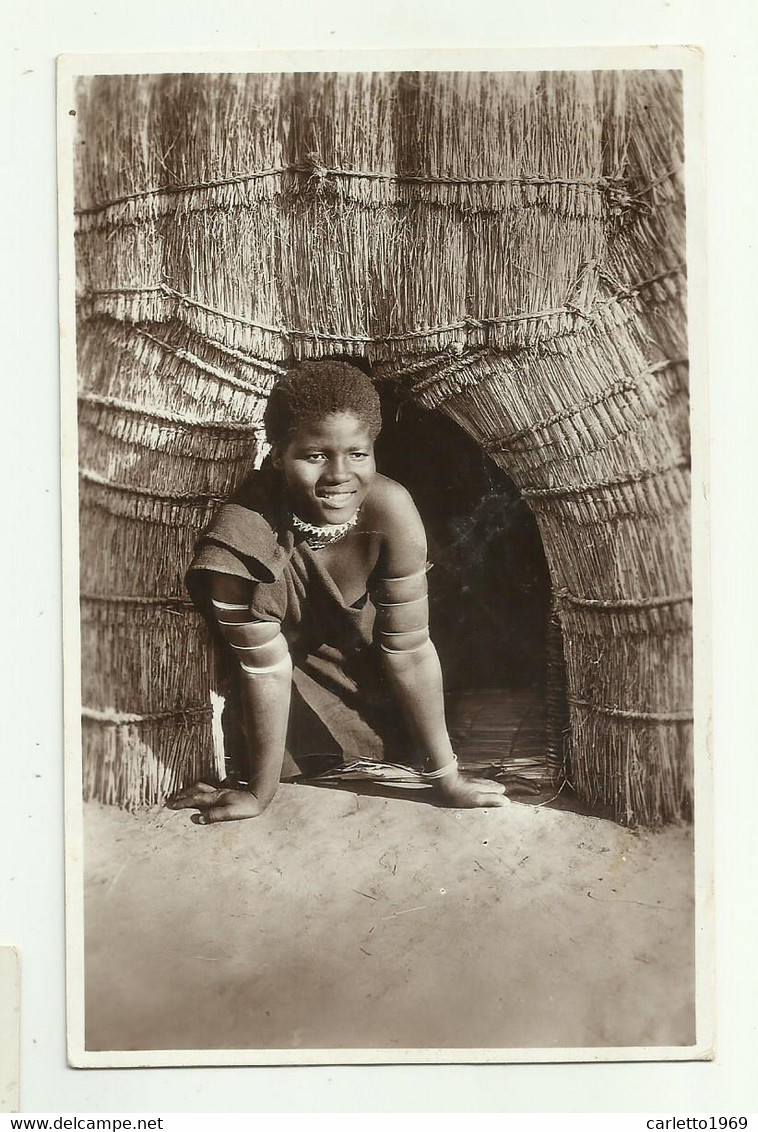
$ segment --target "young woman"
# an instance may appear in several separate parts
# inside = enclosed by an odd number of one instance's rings
[[[455,808],[504,805],[503,786],[461,777],[445,724],[441,669],[428,629],[426,539],[422,521],[407,490],[376,471],[372,447],[381,427],[379,400],[371,381],[358,369],[339,360],[303,363],[275,385],[264,418],[272,455],[219,512],[200,540],[187,579],[194,598],[213,620],[237,662],[248,768],[246,784],[226,782],[217,787],[200,782],[172,797],[170,808],[198,808],[200,824],[259,816],[272,799],[283,773],[294,773],[325,745],[349,760],[359,757],[421,763],[439,801]]]

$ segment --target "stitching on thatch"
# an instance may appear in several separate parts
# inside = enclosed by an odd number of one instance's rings
[[[195,611],[196,607],[190,598],[183,596],[155,596],[104,594],[81,593],[79,599],[83,602],[97,603],[143,607],[164,607],[170,610],[177,606],[190,611]]]
[[[536,471],[541,473],[572,458],[577,452],[576,433],[581,433],[581,452],[584,459],[590,456],[600,458],[617,450],[621,438],[638,441],[641,428],[649,427],[652,411],[658,416],[662,412],[668,413],[679,398],[684,403],[687,399],[687,390],[662,386],[646,391],[641,385],[636,388],[635,401],[625,400],[623,404],[603,402],[590,408],[586,414],[579,414],[579,420],[575,422],[573,413],[561,428],[546,429],[541,439],[528,440],[524,438],[493,453],[492,458],[496,460],[509,450],[517,460],[527,480]],[[598,411],[602,406],[606,432],[600,440],[593,434],[592,414],[597,421],[602,416]]]
[[[102,289],[95,291],[89,292],[90,294],[101,295],[115,295],[130,294],[153,293],[164,290],[164,284],[157,284],[138,287],[125,287]]]
[[[564,487],[530,488],[521,488],[521,494],[527,498],[562,497],[585,494],[598,490],[642,482],[661,476],[673,471],[689,467],[689,459],[682,459],[671,464],[650,469],[642,470],[619,477],[598,481],[587,481]]]
[[[510,346],[505,350],[489,347],[454,358],[443,355],[441,366],[436,371],[414,383],[411,388],[413,395],[419,396],[428,407],[440,407],[444,401],[452,399],[456,394],[479,384],[489,376],[485,373],[471,381],[463,380],[460,384],[450,380],[480,361],[505,355],[511,361],[523,355],[532,357],[547,356],[562,353],[559,349],[553,348],[555,343],[566,343],[567,347],[576,348],[579,343],[597,338],[599,331],[596,315],[604,316],[606,312],[612,313],[614,324],[628,317],[618,298],[614,297],[596,306],[589,314],[584,314],[575,308],[567,312],[573,319],[572,327],[560,326],[551,334],[537,338],[533,342]],[[577,320],[580,316],[583,322],[577,327]],[[637,298],[625,294],[622,298]],[[450,381],[448,388],[443,387]]]
[[[468,353],[464,356],[457,356],[448,349],[414,359],[392,360],[385,360],[378,363],[375,372],[376,380],[385,380],[395,382],[410,377],[416,373],[430,371],[433,367],[447,364],[460,368],[481,359],[487,352],[485,348]],[[440,371],[435,371],[434,375],[421,380],[433,381]],[[421,386],[421,381],[418,386],[413,386],[413,393]]]
[[[200,705],[180,708],[168,711],[147,713],[126,713],[113,710],[103,710],[86,707],[82,707],[81,715],[83,719],[108,726],[119,726],[150,722],[169,723],[175,720],[182,721],[186,718],[195,718],[199,716],[212,717],[212,709],[211,705]]]
[[[182,304],[191,306],[240,324],[279,335],[285,338],[295,337],[338,342],[375,343],[392,342],[433,336],[457,330],[482,329],[488,325],[501,325],[536,319],[545,319],[573,311],[566,307],[548,309],[533,313],[524,313],[502,316],[482,317],[464,316],[456,322],[421,328],[381,336],[359,335],[312,330],[308,331],[296,328],[275,327],[239,317],[213,308],[177,291],[162,283],[157,289],[172,297]]]
[[[237,350],[230,346],[211,337],[203,336],[203,341],[215,351],[223,355],[256,368],[259,368],[277,377],[285,376],[288,371],[283,367],[266,359]],[[188,358],[195,357],[187,351]],[[267,384],[264,389],[268,390],[270,388]],[[170,345],[165,344],[169,350]],[[157,342],[161,340],[155,338]]]
[[[215,188],[233,184],[240,184],[251,180],[282,175],[289,167],[279,166],[221,179],[171,185],[156,186],[126,194],[93,205],[74,209],[76,216],[89,216],[130,201],[165,195],[174,195],[182,193]]]
[[[659,275],[636,285],[635,289],[621,291],[586,311],[571,305],[563,312],[574,320],[572,327],[560,326],[553,333],[541,337],[529,344],[509,346],[506,351],[490,346],[472,350],[463,354],[464,346],[461,342],[452,343],[448,350],[414,361],[384,363],[386,377],[392,380],[401,380],[421,371],[422,376],[410,386],[410,392],[431,407],[439,407],[444,401],[452,398],[466,386],[477,385],[489,375],[485,374],[461,385],[452,384],[445,390],[443,386],[482,360],[506,354],[511,360],[521,355],[538,356],[557,352],[550,348],[555,343],[566,342],[568,346],[579,342],[588,334],[595,336],[598,332],[597,317],[613,312],[613,321],[626,316],[621,305],[622,301],[636,298],[639,291],[664,276]],[[689,359],[683,357],[667,361],[663,368],[685,365]],[[684,271],[682,264],[662,274],[671,277]],[[424,399],[424,395],[434,398],[433,404]],[[640,376],[648,374],[646,369]]]
[[[586,409],[597,406],[621,394],[638,390],[640,381],[655,374],[686,363],[688,359],[678,358],[665,360],[647,367],[634,379],[616,382],[612,384],[592,397],[587,398],[551,415],[524,427],[502,436],[489,439],[483,444],[484,450],[490,453],[505,449],[534,434],[581,413]]]
[[[586,399],[550,416],[508,434],[487,440],[482,447],[489,453],[504,450],[537,432],[541,431],[581,413],[586,409],[599,405],[621,394],[634,391],[638,388],[636,380],[615,382],[594,396]],[[653,373],[653,369],[644,372]]]
[[[228,494],[235,485],[238,472],[247,467],[250,471],[262,447],[260,439],[245,432],[230,434],[219,431],[197,430],[150,420],[135,414],[117,414],[108,409],[82,404],[80,408],[80,436],[82,447],[88,452],[87,467],[101,475],[110,476],[112,466],[132,466],[134,457],[138,455],[135,482],[147,487],[161,487],[165,484],[181,483],[186,491],[204,492],[221,495]]]
[[[684,163],[679,163],[656,178],[646,184],[640,188],[635,188],[633,194],[635,198],[642,196],[646,194],[659,185],[679,175],[684,170]]]
[[[168,284],[162,283],[156,288],[146,288],[146,290],[156,290],[170,297],[182,305],[193,307],[207,313],[238,324],[281,336],[285,338],[292,336],[323,337],[339,340],[339,336],[331,335],[323,335],[279,327],[272,326],[219,310],[192,298],[172,288]],[[359,341],[358,337],[349,340]]]
[[[556,592],[556,597],[559,602],[564,602],[570,605],[582,608],[613,611],[620,610],[654,609],[689,603],[692,601],[692,593],[654,596],[639,599],[623,598],[604,599],[583,597],[571,593],[567,590],[563,589]]]
[[[166,352],[219,380],[243,391],[265,396],[270,392],[271,382],[260,384],[249,383],[240,378],[229,374],[213,366],[189,351],[173,345],[141,327],[135,329],[140,336],[149,340]],[[264,370],[278,376],[284,375],[287,371],[273,363],[242,353],[208,338],[208,343],[215,350],[247,365]]]
[[[412,387],[412,394],[417,395],[434,386],[436,382],[447,379],[451,375],[458,374],[469,368],[477,362],[483,360],[487,353],[486,349],[472,353],[468,353],[459,357],[453,357],[442,355],[439,359],[441,368],[414,383]],[[397,376],[404,376],[406,372],[410,374],[414,370],[410,368],[400,372]],[[428,367],[435,362],[430,362],[425,368],[422,364],[413,368],[418,369],[430,368]]]
[[[84,391],[79,393],[78,397],[81,402],[115,410],[127,414],[162,422],[188,430],[196,430],[219,436],[236,436],[242,434],[256,435],[264,430],[263,424],[230,421],[223,424],[216,422],[193,418],[154,407],[137,405],[116,398]]]
[[[681,262],[630,286],[620,286],[618,291],[597,306],[601,307],[620,298],[633,296],[656,283],[686,272],[686,263]]]
[[[172,579],[166,584],[172,588],[182,563],[188,563],[192,556],[193,545],[217,504],[216,498],[200,502],[180,500],[162,500],[90,484],[82,481],[82,512],[95,511],[104,514],[108,537],[116,538],[124,553],[131,553],[136,540],[140,540],[138,553],[141,557],[136,567],[147,574],[139,588],[149,592],[161,584],[164,575]],[[89,524],[98,534],[88,539],[93,545],[91,565],[85,565],[92,587],[101,584],[103,565],[108,557],[107,549],[97,539],[104,540],[103,528],[99,522]],[[121,560],[114,564],[112,558],[108,570],[116,569],[123,580],[117,588],[132,584],[130,575],[134,569],[133,565]],[[154,532],[140,536],[137,528],[142,526],[167,528],[159,546],[154,545]],[[157,552],[156,559],[148,557]],[[145,567],[149,560],[152,567]],[[83,521],[82,530],[87,528]]]
[[[499,177],[485,176],[462,176],[458,174],[450,176],[399,173],[395,171],[354,170],[338,167],[328,167],[315,163],[309,165],[301,164],[289,166],[287,171],[309,173],[317,177],[327,175],[384,180],[389,182],[418,184],[505,185],[562,185],[574,187],[588,191],[607,190],[623,193],[620,182],[607,178],[573,178],[545,177],[540,175]]]
[[[694,720],[692,710],[668,712],[649,712],[633,709],[623,709],[610,705],[602,705],[568,696],[568,701],[571,706],[583,708],[601,714],[615,717],[630,721],[657,723],[690,723]]]
[[[288,373],[286,369],[269,360],[236,349],[211,337],[203,336],[203,342],[217,352],[228,357],[272,374],[276,377],[282,376]],[[189,359],[195,356],[187,352]],[[165,344],[168,349],[173,349],[169,344]],[[268,384],[265,388],[269,388]]]
[[[89,469],[82,468],[79,473],[82,480],[100,487],[108,489],[121,494],[145,498],[158,502],[174,503],[178,502],[190,505],[224,501],[224,497],[216,496],[206,493],[158,492],[142,487],[120,483],[108,479]]]
[[[75,216],[91,216],[127,202],[164,195],[168,196],[207,190],[290,173],[304,173],[317,180],[328,176],[385,181],[400,184],[447,185],[554,185],[574,187],[580,191],[595,192],[607,192],[631,204],[635,196],[624,189],[618,179],[600,178],[567,178],[535,176],[497,177],[447,176],[399,173],[394,171],[359,170],[322,165],[317,159],[309,163],[297,163],[260,170],[214,180],[151,187],[92,205],[75,209]]]
[[[686,269],[684,262],[678,264],[619,291],[586,311],[572,304],[536,311],[497,316],[463,316],[455,322],[379,336],[349,334],[273,326],[219,310],[181,293],[165,283],[142,287],[130,287],[92,290],[85,294],[84,299],[111,296],[149,294],[163,294],[180,304],[198,309],[206,313],[243,326],[277,335],[285,339],[294,337],[325,341],[367,344],[388,343],[430,337],[455,331],[484,329],[489,326],[507,325],[522,322],[546,320],[563,315],[573,315],[589,322],[595,314],[620,300],[634,297],[646,288],[659,281],[683,273]]]

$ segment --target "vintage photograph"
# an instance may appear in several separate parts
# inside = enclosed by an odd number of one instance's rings
[[[69,811],[69,1048],[72,1064],[251,1064],[374,1061],[590,1060],[703,1056],[696,1006],[690,403],[687,322],[683,70],[654,65],[647,68],[473,70],[224,70],[154,65],[154,73],[69,73],[61,87],[62,215],[74,250],[61,269],[75,315],[75,371],[63,376],[63,409],[79,421],[64,459],[78,465],[77,541],[64,549],[79,615],[67,630],[67,681],[81,707],[81,725],[68,729]]]

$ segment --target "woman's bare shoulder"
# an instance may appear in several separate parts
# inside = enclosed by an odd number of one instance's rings
[[[377,473],[362,506],[363,515],[379,530],[394,529],[398,522],[415,524],[421,522],[416,506],[410,493],[404,486],[388,477]]]
[[[416,568],[418,562],[425,563],[426,549],[426,540],[423,523],[412,497],[405,487],[386,476],[377,475],[363,504],[364,519],[382,538],[382,556],[385,568],[391,571],[393,576],[399,576]]]

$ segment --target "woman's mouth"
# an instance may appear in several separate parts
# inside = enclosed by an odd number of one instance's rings
[[[350,503],[356,493],[355,490],[341,490],[323,489],[316,493],[317,497],[325,508],[339,509]]]

